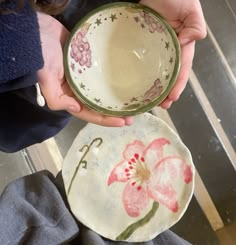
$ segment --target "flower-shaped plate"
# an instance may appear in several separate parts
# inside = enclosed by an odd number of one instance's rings
[[[71,210],[79,221],[102,236],[112,240],[122,240],[130,242],[141,242],[150,240],[176,223],[182,216],[187,208],[193,193],[194,183],[194,167],[190,153],[188,149],[166,123],[148,113],[144,113],[135,117],[134,123],[131,127],[115,128],[110,128],[89,124],[79,133],[65,157],[62,172],[66,193]]]
[[[164,100],[168,95],[176,80],[178,74],[180,62],[180,50],[178,40],[175,33],[165,20],[154,11],[141,5],[132,3],[114,3],[105,5],[95,10],[85,17],[74,27],[65,47],[64,58],[65,74],[69,84],[74,93],[84,104],[93,109],[104,114],[122,116],[139,114],[147,111]]]

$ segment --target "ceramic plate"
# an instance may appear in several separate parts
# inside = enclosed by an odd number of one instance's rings
[[[112,240],[122,240],[130,242],[141,242],[150,240],[176,223],[182,216],[187,208],[193,193],[194,183],[194,168],[189,150],[185,146],[180,139],[164,122],[147,113],[135,117],[133,126],[120,128],[109,128],[88,124],[77,136],[64,160],[62,173],[70,207],[76,218],[85,225],[102,236]]]
[[[108,115],[134,115],[147,111],[164,100],[175,83],[178,74],[180,62],[180,50],[177,38],[172,28],[157,13],[150,9],[139,4],[125,3],[113,3],[101,7],[97,9],[84,18],[75,26],[65,47],[65,54],[64,59],[66,76],[69,83],[76,96],[89,107],[95,110]]]

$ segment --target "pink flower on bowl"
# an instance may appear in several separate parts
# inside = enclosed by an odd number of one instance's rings
[[[153,33],[156,31],[160,33],[162,33],[165,29],[161,23],[157,21],[151,16],[148,13],[142,12],[141,11],[140,15],[149,28],[149,30],[152,34]]]
[[[123,160],[116,165],[111,172],[108,181],[108,186],[115,182],[126,182],[122,196],[123,205],[128,215],[132,217],[138,217],[143,209],[147,207],[148,203],[152,200],[160,203],[173,212],[177,212],[179,208],[177,198],[177,188],[172,184],[174,179],[179,178],[183,180],[183,185],[191,182],[193,175],[190,165],[187,164],[184,159],[176,156],[163,156],[163,147],[171,143],[166,138],[159,138],[152,141],[146,148],[142,141],[136,140],[132,143],[127,145],[123,153]]]
[[[71,56],[75,61],[76,62],[80,64],[80,66],[85,66],[89,68],[91,67],[91,51],[89,43],[86,37],[86,33],[83,29],[79,31],[73,39],[71,43]]]
[[[152,87],[147,91],[146,91],[144,95],[143,100],[144,103],[148,103],[156,98],[161,95],[161,94],[163,90],[163,85],[162,87],[160,79],[156,79]]]

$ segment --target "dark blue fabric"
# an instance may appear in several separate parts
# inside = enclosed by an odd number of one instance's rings
[[[138,4],[139,0],[71,0],[69,5],[64,12],[56,17],[67,29],[71,31],[72,29],[78,21],[91,11],[100,6],[106,4],[116,2],[133,2]]]
[[[21,89],[0,94],[0,111],[1,115],[0,122],[0,151],[9,152],[14,152],[36,143],[39,143],[57,134],[61,129],[65,127],[71,117],[70,114],[64,111],[53,111],[49,110],[47,106],[43,107],[38,107],[36,100],[36,90],[34,86],[23,89]]]
[[[36,13],[31,7],[28,1],[24,1],[25,4],[21,10],[17,11],[17,6],[18,0],[8,0],[0,4],[0,7],[6,9],[14,10],[15,13],[0,15],[0,93],[3,92],[30,86],[37,82],[36,71],[43,67],[43,60],[42,56],[39,32],[39,28]]]
[[[9,0],[1,3],[0,7],[7,9],[14,10],[15,13],[0,15],[0,106],[0,151],[9,152],[14,152],[36,143],[39,143],[55,135],[66,125],[71,116],[65,111],[50,111],[47,106],[42,108],[37,105],[36,100],[36,90],[33,85],[38,81],[36,71],[43,67],[43,61],[40,40],[38,21],[35,13],[27,0],[21,10],[17,12],[17,0]]]
[[[38,81],[37,74],[36,72],[33,72],[28,74],[6,82],[1,84],[0,87],[0,94],[6,92],[15,90],[23,88],[32,86],[34,84]]]
[[[0,15],[0,108],[0,151],[9,152],[14,152],[36,143],[39,143],[55,135],[68,123],[70,116],[67,112],[63,111],[56,112],[49,110],[46,106],[42,108],[37,105],[36,100],[36,90],[33,85],[37,80],[36,72],[43,64],[39,38],[37,18],[26,0],[24,8],[20,13],[3,16]],[[87,13],[95,8],[107,3],[118,2],[113,0],[71,0],[69,6],[61,15],[57,16],[58,20],[62,22],[70,31],[79,19],[80,20]],[[10,1],[7,6],[14,9],[16,0]],[[134,0],[130,0],[130,2],[139,2]]]

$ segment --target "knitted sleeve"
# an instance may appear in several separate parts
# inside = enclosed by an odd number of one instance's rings
[[[37,82],[37,78],[36,71],[43,67],[43,60],[41,46],[40,42],[39,27],[36,13],[31,7],[28,1],[26,0],[23,7],[20,11],[17,11],[17,0],[7,0],[0,4],[0,8],[6,8],[14,10],[14,13],[0,15],[0,93],[11,90],[30,86]]]

